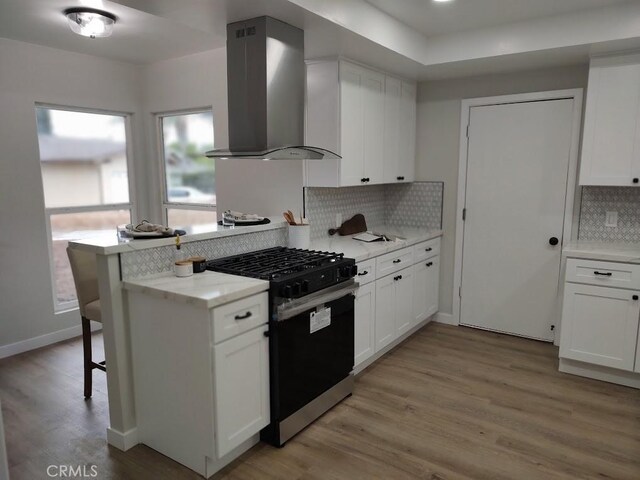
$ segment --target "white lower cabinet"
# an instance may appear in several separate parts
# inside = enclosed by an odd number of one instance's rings
[[[414,326],[413,307],[414,279],[413,268],[410,267],[400,271],[397,275],[392,275],[395,283],[395,307],[394,311],[396,323],[396,336],[401,335]]]
[[[419,262],[414,265],[414,284],[413,307],[413,319],[414,325],[430,317],[438,311],[439,293],[439,255]]]
[[[560,348],[560,357],[628,371],[634,371],[638,334],[638,327],[640,316],[640,301],[638,301],[638,292],[622,289],[571,283],[565,283]]]
[[[395,283],[393,279],[393,274],[380,279],[375,282],[376,290],[375,297],[375,316],[371,318],[371,322],[375,318],[374,326],[375,330],[375,350],[377,351],[383,348],[392,342],[396,337],[395,310]]]
[[[439,280],[439,260],[440,238],[435,238],[418,244],[363,261],[358,264],[358,280],[360,286],[356,295],[355,308],[355,316],[354,367],[361,366],[373,356],[395,342],[400,340],[415,327],[438,311]]]
[[[269,424],[269,402],[268,339],[265,335],[268,329],[266,325],[225,341],[214,346],[215,408],[215,417],[217,421],[216,436],[216,444],[218,457],[224,456]]]
[[[384,277],[376,282],[376,301],[375,324],[376,352],[389,344],[399,336],[407,331],[413,324],[413,269],[409,267],[391,275]]]
[[[359,286],[355,300],[355,336],[354,365],[356,366],[369,358],[375,351],[375,333],[373,320],[375,313],[375,306],[376,290],[374,282]]]

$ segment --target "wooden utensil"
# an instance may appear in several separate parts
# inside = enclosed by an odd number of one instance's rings
[[[296,225],[295,220],[293,217],[293,216],[290,211],[286,211],[288,212],[283,212],[283,215],[285,219],[288,223],[290,225]]]

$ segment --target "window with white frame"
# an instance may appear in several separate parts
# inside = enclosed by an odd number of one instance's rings
[[[121,114],[36,105],[37,130],[50,255],[51,271],[55,294],[55,311],[76,307],[77,302],[73,279],[66,252],[68,242],[111,232],[115,238],[117,225],[129,223],[131,219],[131,208],[127,135],[129,120],[127,114]]]
[[[200,110],[159,115],[159,132],[161,141],[164,194],[163,208],[167,225],[177,227],[215,223],[216,217],[215,167],[214,159],[205,157],[204,152],[212,149],[214,144],[213,114],[211,110]]]

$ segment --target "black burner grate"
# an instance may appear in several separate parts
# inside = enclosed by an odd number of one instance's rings
[[[276,280],[285,276],[332,264],[343,258],[343,254],[278,247],[208,261],[207,268],[214,271],[268,280]]]

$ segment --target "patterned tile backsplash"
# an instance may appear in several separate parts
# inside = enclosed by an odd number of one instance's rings
[[[305,214],[311,225],[311,238],[321,238],[328,235],[328,229],[335,227],[336,215],[341,214],[343,222],[358,213],[363,213],[369,227],[378,225],[409,226],[439,229],[442,223],[442,206],[443,182],[415,182],[410,184],[377,185],[340,188],[305,188]]]
[[[583,187],[578,237],[580,240],[610,242],[631,243],[640,243],[640,188],[628,187]],[[607,211],[618,211],[618,227],[605,227],[605,217]]]
[[[219,258],[287,244],[287,228],[278,228],[277,229],[210,239],[206,240],[183,243],[181,249],[184,256],[203,256],[208,259]],[[122,253],[120,257],[122,280],[128,280],[171,271],[174,259],[175,249],[173,245]]]

